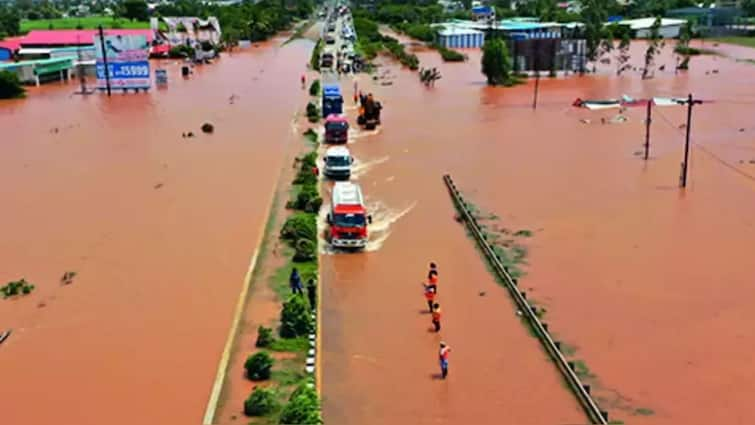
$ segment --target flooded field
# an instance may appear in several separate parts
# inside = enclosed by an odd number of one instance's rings
[[[282,40],[228,55],[213,65],[197,68],[193,78],[182,80],[177,63],[169,63],[169,87],[146,94],[75,96],[76,83],[30,88],[27,100],[0,103],[0,124],[4,129],[0,151],[0,201],[5,207],[0,225],[0,277],[3,283],[23,276],[38,287],[30,296],[0,302],[0,329],[13,328],[13,334],[2,346],[0,397],[9,401],[0,414],[1,423],[24,425],[54,422],[77,424],[158,424],[200,424],[243,280],[260,234],[292,131],[293,114],[302,100],[298,78],[309,57],[312,43],[301,40],[277,49]],[[62,285],[59,280],[66,270],[77,272],[72,284]],[[205,121],[215,125],[214,135],[203,134],[199,128]],[[196,137],[182,138],[190,130]]]
[[[577,351],[570,357],[584,361],[597,399],[611,417],[629,424],[702,423],[746,423],[755,370],[745,360],[755,344],[749,300],[754,294],[749,260],[755,241],[755,66],[736,60],[755,57],[754,50],[724,45],[715,47],[727,56],[693,57],[690,72],[674,75],[670,44],[657,62],[666,67],[651,80],[641,81],[638,71],[616,78],[613,65],[601,65],[599,75],[541,80],[538,110],[532,111],[533,83],[503,90],[485,87],[477,51],[469,51],[467,64],[442,64],[437,52],[418,52],[423,66],[438,66],[444,78],[432,89],[423,88],[415,75],[389,64],[393,85],[371,87],[386,109],[380,134],[350,146],[358,159],[390,158],[359,178],[369,203],[375,200],[397,210],[416,205],[407,215],[391,225],[390,236],[379,250],[360,255],[324,257],[324,414],[329,423],[371,423],[411,421],[415,423],[582,423],[586,421],[537,344],[516,321],[506,292],[496,286],[458,223],[440,176],[449,172],[473,202],[500,217],[504,227],[533,230],[523,285],[537,302],[548,306],[547,320],[557,337]],[[677,189],[684,142],[685,107],[654,107],[650,161],[642,161],[645,108],[630,108],[624,113],[628,122],[602,125],[600,118],[613,119],[619,110],[593,112],[570,107],[575,99],[688,95],[708,101],[694,108],[688,189]],[[440,299],[445,311],[442,336],[453,348],[449,383],[432,381],[438,337],[425,331],[430,318],[419,313],[423,305],[419,285],[430,259],[438,262],[441,270]],[[632,49],[632,63],[638,67],[645,47],[638,42]]]

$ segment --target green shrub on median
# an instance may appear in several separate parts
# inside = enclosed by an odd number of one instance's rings
[[[271,370],[275,360],[266,352],[262,351],[248,357],[244,365],[248,379],[256,381],[262,380],[266,380],[270,378]]]
[[[316,218],[313,214],[301,213],[295,213],[288,217],[281,230],[280,237],[293,245],[300,239],[306,239],[315,242],[317,241],[317,229]]]
[[[304,382],[293,392],[288,402],[285,406],[281,414],[279,424],[322,424],[320,401],[316,392],[309,382]]]
[[[281,313],[281,319],[280,336],[284,338],[294,338],[300,336],[305,336],[314,331],[314,323],[311,317],[310,307],[304,297],[300,295],[292,295],[283,305]]]
[[[320,83],[319,79],[315,79],[310,86],[309,90],[309,94],[312,96],[319,96],[320,94]]]
[[[262,348],[270,346],[273,342],[272,329],[262,326],[258,326],[258,334],[257,339],[255,345],[257,347]]]
[[[278,408],[279,404],[277,400],[275,392],[271,389],[267,388],[260,388],[256,387],[244,403],[244,414],[248,416],[263,416],[272,412]]]

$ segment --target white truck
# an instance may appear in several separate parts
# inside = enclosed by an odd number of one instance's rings
[[[351,167],[354,161],[354,160],[349,151],[345,146],[335,146],[327,149],[323,159],[324,163],[324,175],[329,178],[334,179],[349,179],[351,174]]]

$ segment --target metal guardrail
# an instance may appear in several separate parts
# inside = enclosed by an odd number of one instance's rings
[[[500,258],[495,252],[487,240],[475,218],[470,211],[462,196],[456,187],[450,175],[445,174],[443,179],[457,208],[462,215],[465,222],[495,271],[499,275],[525,317],[529,322],[542,344],[557,366],[593,424],[608,424],[608,415],[606,411],[601,411],[590,395],[590,386],[582,383],[574,369],[574,363],[567,361],[560,350],[560,343],[553,340],[549,333],[547,323],[542,323],[536,314],[536,308],[531,306],[527,301],[525,292],[519,290],[516,279],[509,274],[507,267],[502,264]]]

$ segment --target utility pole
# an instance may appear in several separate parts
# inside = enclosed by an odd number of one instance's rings
[[[690,134],[692,114],[692,109],[694,104],[700,104],[703,102],[700,100],[693,99],[692,93],[688,95],[688,100],[686,101],[678,102],[682,104],[686,103],[688,107],[687,115],[686,136],[685,145],[684,160],[682,164],[682,172],[680,186],[682,188],[686,188],[687,180],[688,166],[688,162],[690,142]]]
[[[535,73],[535,84],[534,91],[533,106],[533,110],[536,110],[537,104],[538,91],[540,76],[540,72],[536,68]]]
[[[107,94],[110,98],[111,94],[111,89],[109,71],[107,56],[107,53],[105,45],[104,33],[102,25],[99,25],[98,29],[99,31],[99,35],[101,47],[101,52],[103,57],[105,80],[106,78],[106,86]]]
[[[648,160],[649,155],[650,137],[651,115],[652,105],[653,101],[652,98],[648,100],[647,106],[646,125],[646,130],[644,150],[644,160]]]

